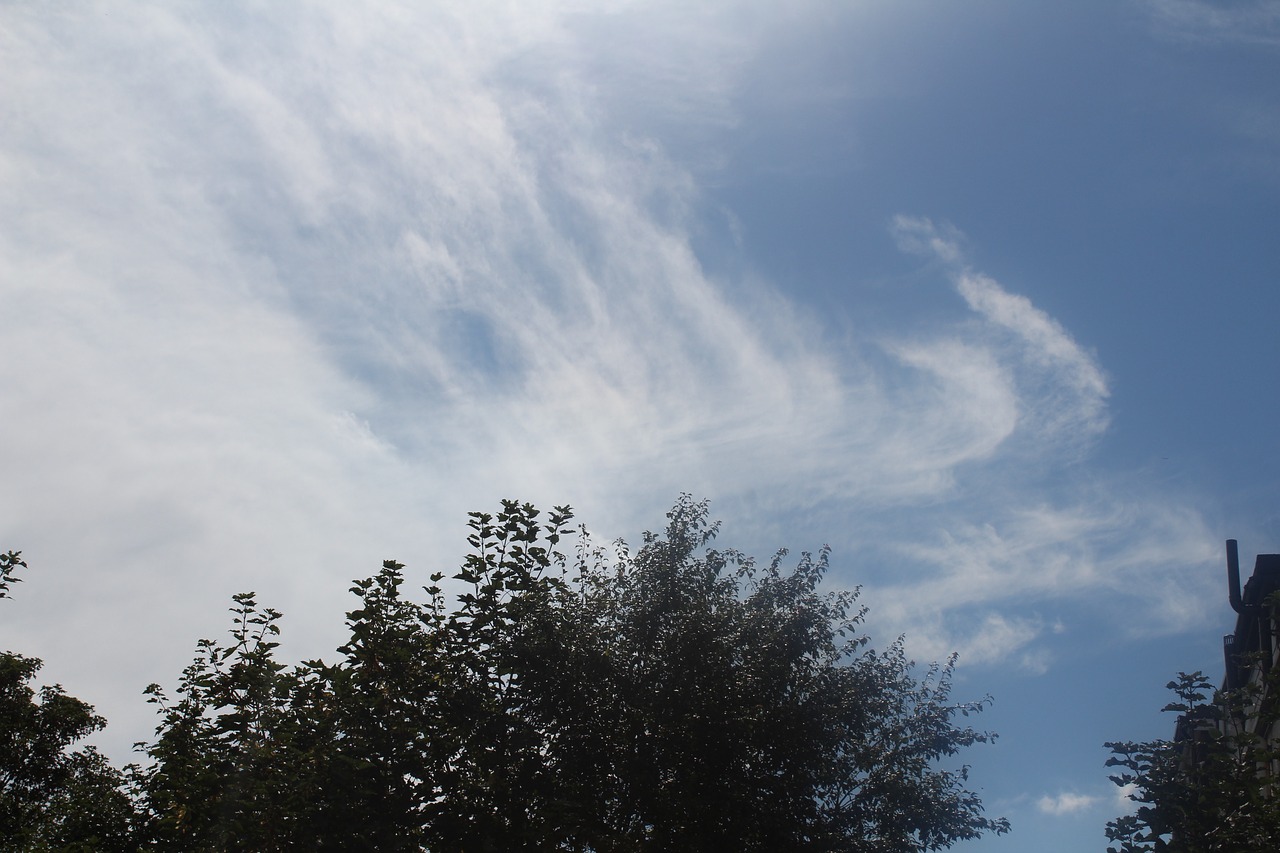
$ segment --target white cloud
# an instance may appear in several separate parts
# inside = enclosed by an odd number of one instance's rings
[[[946,424],[930,422],[921,426],[943,440],[936,441],[935,454],[926,458],[930,467],[944,470],[961,462],[989,457],[1017,428],[1019,399],[1008,369],[989,349],[953,339],[923,343],[903,343],[892,346],[889,350],[905,364],[922,372],[928,379],[920,384],[919,392],[936,394],[936,412],[948,419]],[[922,435],[911,434],[912,444],[922,450],[931,442]]]
[[[936,619],[931,623],[921,618],[908,639],[912,655],[919,660],[942,660],[954,652],[963,665],[982,665],[1014,660],[1022,670],[1032,674],[1044,674],[1050,662],[1047,650],[1029,646],[1044,633],[1043,620],[1037,617],[1012,617],[989,611],[985,613],[965,614],[968,618],[946,620],[951,624],[942,624]]]
[[[1024,655],[1025,668],[1035,670],[1048,661],[1039,651],[1026,658],[1028,644],[1045,634],[1062,635],[1070,629],[1059,616],[1047,627],[1039,617],[1026,617],[1027,608],[1100,596],[1099,607],[1124,608],[1124,629],[1138,635],[1161,635],[1204,625],[1216,608],[1211,575],[1203,570],[1219,558],[1211,535],[1195,512],[1163,508],[1158,496],[1120,501],[1117,496],[1092,492],[1063,507],[1043,505],[999,508],[1000,520],[981,524],[954,524],[931,535],[917,530],[915,539],[898,545],[898,559],[919,568],[878,589],[883,611],[897,620],[919,626],[918,655],[937,657],[940,649],[955,648],[970,662],[989,662]],[[1016,606],[1024,616],[984,615],[986,608]]]
[[[993,279],[967,267],[961,248],[963,235],[951,224],[937,225],[928,219],[897,215],[890,229],[902,250],[935,258],[944,264],[955,287],[970,309],[989,323],[992,331],[1002,330],[1010,334],[1014,350],[1011,362],[1022,387],[1022,428],[1036,435],[1073,436],[1081,440],[1101,433],[1108,424],[1106,400],[1109,395],[1106,379],[1094,356],[1084,351],[1063,327],[1024,296],[1009,292]],[[981,343],[992,352],[998,352],[1000,340],[985,334]]]
[[[1139,789],[1135,783],[1130,783],[1125,785],[1117,786],[1114,792],[1113,808],[1119,810],[1124,814],[1129,814],[1136,810],[1136,803],[1130,796],[1137,794]]]
[[[1053,318],[993,280],[963,267],[958,230],[900,217],[898,240],[940,259],[969,308],[941,330],[836,345],[817,316],[755,282],[709,280],[691,246],[698,189],[694,167],[675,159],[656,133],[680,123],[694,138],[733,126],[737,69],[772,26],[726,3],[712,23],[677,6],[511,4],[497,14],[474,3],[228,9],[221,5],[2,6],[5,132],[0,139],[0,313],[6,323],[0,431],[0,548],[23,548],[35,567],[4,627],[3,642],[44,656],[73,693],[95,697],[126,743],[138,737],[138,688],[177,673],[195,638],[223,631],[219,600],[247,587],[286,612],[286,638],[309,655],[332,649],[351,578],[394,556],[425,572],[456,563],[466,511],[508,496],[585,506],[607,538],[650,522],[679,489],[752,505],[751,530],[825,505],[841,536],[856,514],[881,522],[888,552],[939,579],[885,615],[979,661],[1015,655],[1032,672],[1048,666],[1042,619],[1004,613],[1008,601],[1148,588],[1157,567],[1195,563],[1202,524],[1160,500],[1041,495],[1033,471],[1059,463],[1105,425],[1106,384],[1096,363]],[[1168,582],[1149,612],[1195,618],[1188,586]],[[680,49],[610,56],[618,36],[639,27],[647,44],[679,43]],[[614,119],[635,98],[642,104],[622,132]]]
[[[900,249],[905,252],[928,257],[932,256],[948,265],[960,265],[963,260],[961,245],[964,236],[953,226],[945,223],[940,226],[927,217],[915,217],[899,214],[893,218],[890,229]]]
[[[1240,2],[1215,2],[1211,0],[1143,0],[1142,4],[1147,10],[1158,32],[1166,37],[1183,41],[1242,43],[1280,44],[1280,3],[1275,0],[1244,0]]]
[[[993,323],[1012,332],[1025,344],[1028,357],[1039,367],[1054,374],[1052,382],[1062,388],[1068,400],[1059,402],[1053,425],[1055,430],[1079,429],[1088,434],[1100,433],[1107,425],[1105,401],[1109,394],[1106,381],[1094,358],[1082,350],[1060,324],[1038,309],[1024,296],[1008,293],[995,281],[985,276],[966,272],[957,281],[957,289],[972,309]]]
[[[1037,809],[1043,813],[1055,816],[1061,816],[1075,814],[1093,807],[1098,801],[1098,797],[1067,792],[1063,792],[1055,796],[1042,796],[1036,803]]]

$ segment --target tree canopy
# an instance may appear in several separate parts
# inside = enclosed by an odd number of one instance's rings
[[[38,692],[29,685],[43,665],[41,660],[6,651],[0,653],[0,851],[107,851],[135,849],[133,804],[125,790],[125,778],[94,747],[71,748],[77,741],[106,725],[91,705],[68,695],[58,684],[42,686]],[[0,598],[9,597],[10,583],[19,582],[16,571],[27,566],[19,551],[0,554]]]
[[[1216,690],[1203,672],[1182,673],[1167,685],[1176,698],[1162,710],[1180,715],[1174,740],[1106,743],[1113,753],[1106,765],[1121,768],[1110,780],[1127,790],[1136,807],[1133,812],[1108,822],[1109,853],[1271,853],[1280,848],[1280,798],[1275,790],[1280,773],[1280,744],[1267,737],[1279,719],[1280,672],[1259,659],[1261,678],[1235,690]]]
[[[150,848],[189,851],[317,849],[508,851],[518,849],[589,851],[801,850],[900,853],[944,849],[958,840],[1007,831],[1007,821],[987,818],[955,754],[992,736],[964,723],[986,703],[951,701],[952,661],[917,671],[898,641],[877,652],[866,637],[857,591],[823,591],[828,550],[758,563],[738,551],[717,548],[707,505],[685,496],[670,510],[665,532],[648,533],[635,551],[620,541],[600,546],[581,533],[569,549],[571,514],[564,506],[544,516],[530,505],[507,500],[497,514],[470,514],[470,552],[447,593],[443,573],[432,574],[422,603],[404,595],[405,567],[393,560],[351,588],[359,603],[347,615],[348,637],[335,663],[283,664],[275,658],[281,613],[260,605],[252,592],[234,596],[229,641],[203,640],[171,694],[155,684],[146,689],[160,716],[154,741],[139,745],[146,762],[129,770],[134,841]]]

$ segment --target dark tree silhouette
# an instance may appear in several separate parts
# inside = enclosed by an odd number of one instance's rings
[[[1106,765],[1121,769],[1109,778],[1117,785],[1131,789],[1129,797],[1136,805],[1133,812],[1109,822],[1106,831],[1112,853],[1272,853],[1280,847],[1280,745],[1266,736],[1280,718],[1280,671],[1259,660],[1259,671],[1264,676],[1236,690],[1218,691],[1202,672],[1182,673],[1167,686],[1177,697],[1162,710],[1179,715],[1178,735],[1174,740],[1106,743],[1113,754]]]
[[[134,805],[126,791],[125,777],[92,747],[73,749],[74,744],[106,724],[90,705],[67,694],[59,685],[45,685],[37,691],[30,685],[43,665],[40,660],[7,651],[0,653],[0,851],[111,851],[136,849]],[[27,565],[18,551],[0,555],[0,598],[10,597],[10,584],[22,580],[14,573]]]
[[[332,667],[315,660],[289,671],[272,658],[278,613],[258,607],[251,593],[236,597],[231,645],[203,642],[172,703],[153,685],[163,715],[143,785],[159,839],[184,849],[569,850],[616,851],[711,850],[926,851],[1008,826],[986,817],[962,770],[942,770],[938,762],[991,735],[955,723],[985,704],[950,702],[951,664],[929,668],[919,680],[898,642],[877,653],[864,634],[855,592],[821,592],[828,554],[804,554],[787,570],[784,551],[763,567],[734,550],[717,550],[706,504],[684,497],[673,507],[663,534],[648,534],[634,554],[621,542],[598,548],[583,534],[571,559],[560,549],[572,516],[560,507],[544,521],[531,505],[506,501],[498,514],[471,514],[471,553],[455,578],[464,588],[453,604],[434,575],[424,605],[403,598],[403,565],[388,560],[378,575],[354,585],[361,606],[347,614],[351,638]]]
[[[229,642],[202,640],[171,694],[153,684],[146,691],[160,713],[154,741],[139,745],[148,762],[121,775],[91,750],[70,753],[67,746],[102,723],[87,706],[49,687],[38,704],[21,687],[36,672],[30,661],[10,654],[1,670],[6,731],[34,733],[19,745],[25,758],[4,754],[3,820],[46,847],[12,841],[12,849],[307,850],[836,851],[895,853],[938,850],[987,832],[1006,832],[1007,821],[986,818],[963,769],[945,769],[944,760],[992,736],[960,722],[986,705],[950,701],[952,662],[918,672],[898,641],[877,652],[866,637],[856,591],[822,591],[828,550],[758,564],[738,551],[717,548],[706,504],[684,496],[672,507],[663,533],[647,533],[634,553],[622,541],[599,547],[583,532],[566,555],[572,513],[564,506],[544,517],[530,505],[507,500],[498,514],[470,514],[470,552],[447,593],[442,573],[433,575],[422,604],[403,595],[404,567],[393,560],[351,588],[360,603],[346,615],[349,637],[333,665],[317,660],[289,666],[276,659],[281,615],[245,592],[234,597]],[[95,815],[96,836],[77,827],[75,815]]]

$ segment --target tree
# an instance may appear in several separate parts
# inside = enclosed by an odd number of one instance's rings
[[[273,659],[279,613],[259,607],[252,594],[236,596],[231,645],[203,641],[172,702],[153,685],[161,717],[143,780],[155,841],[164,850],[284,849],[669,851],[705,849],[924,852],[1009,826],[988,818],[967,783],[967,769],[941,769],[938,762],[993,736],[957,723],[986,704],[950,702],[952,661],[918,677],[899,640],[880,653],[870,648],[855,592],[822,592],[829,554],[803,554],[789,571],[782,551],[763,568],[736,550],[717,550],[706,503],[685,497],[670,512],[664,534],[647,534],[634,555],[622,542],[597,547],[582,533],[572,559],[559,548],[572,516],[567,507],[543,517],[530,505],[507,500],[498,514],[471,513],[470,554],[455,577],[463,592],[450,600],[434,574],[422,605],[402,596],[404,566],[393,561],[352,587],[361,604],[346,615],[350,636],[336,665],[312,660],[290,670]]]
[[[1216,691],[1202,672],[1182,673],[1167,685],[1177,698],[1162,710],[1179,714],[1178,735],[1174,740],[1106,743],[1113,754],[1106,765],[1123,769],[1109,778],[1116,784],[1131,790],[1129,798],[1138,804],[1134,812],[1107,823],[1107,836],[1115,845],[1108,848],[1111,853],[1163,851],[1170,853],[1270,853],[1280,848],[1280,792],[1275,788],[1280,771],[1280,745],[1265,736],[1280,718],[1277,702],[1280,671],[1266,668],[1258,661],[1265,678],[1232,691]]]
[[[966,770],[942,771],[936,761],[991,736],[953,721],[981,710],[983,703],[953,704],[949,701],[951,663],[933,669],[918,683],[898,641],[877,654],[861,630],[864,610],[855,609],[857,591],[820,593],[829,553],[803,554],[790,572],[781,567],[787,552],[779,552],[763,570],[741,552],[711,548],[718,530],[705,504],[683,496],[673,509],[664,535],[649,533],[634,556],[619,542],[612,562],[599,550],[580,556],[570,586],[557,587],[566,603],[551,612],[565,627],[540,633],[565,649],[542,655],[537,645],[513,668],[524,677],[539,727],[553,732],[547,758],[561,768],[557,780],[577,783],[580,837],[591,849],[696,850],[700,849],[898,851],[936,850],[986,831],[1004,832],[1005,821],[985,819],[977,797],[964,788]]]
[[[150,834],[166,849],[197,850],[281,850],[309,838],[314,829],[309,808],[316,785],[311,765],[298,747],[311,721],[296,713],[296,700],[302,691],[299,674],[274,659],[280,612],[258,606],[255,595],[249,591],[233,596],[233,643],[224,646],[207,639],[198,642],[196,659],[183,672],[175,700],[171,701],[159,685],[152,684],[145,691],[162,715],[155,742],[145,749],[155,763],[138,777],[149,811]]]
[[[134,840],[135,813],[122,776],[94,747],[71,750],[73,744],[106,725],[89,704],[66,694],[59,685],[45,685],[38,692],[29,685],[42,667],[41,660],[6,651],[0,654],[0,851],[107,851],[137,849]],[[27,565],[18,551],[0,555],[0,598],[9,597],[10,584],[22,580],[13,573]]]
[[[14,572],[20,567],[25,569],[28,565],[21,558],[21,552],[11,551],[0,555],[0,598],[10,597],[10,584],[21,582],[21,578],[15,576]]]
[[[354,583],[351,591],[360,598],[360,606],[347,614],[350,640],[338,650],[345,658],[334,668],[315,661],[308,665],[305,699],[298,707],[304,719],[325,721],[313,743],[303,745],[304,750],[316,756],[326,838],[347,838],[349,847],[387,851],[420,850],[424,842],[427,805],[438,797],[439,769],[447,757],[436,734],[442,717],[440,701],[445,685],[445,671],[440,650],[442,607],[423,608],[401,597],[404,565],[387,560],[377,576]],[[432,597],[438,605],[442,590],[433,586]]]

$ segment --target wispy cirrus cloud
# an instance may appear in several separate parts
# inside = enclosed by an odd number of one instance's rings
[[[1035,384],[1022,395],[1023,401],[1035,404],[1024,409],[1020,416],[1038,432],[1047,431],[1058,436],[1069,434],[1092,436],[1104,431],[1108,422],[1106,407],[1109,389],[1103,372],[1093,355],[1085,351],[1057,321],[1035,306],[1024,296],[1006,291],[997,281],[966,266],[961,246],[962,234],[951,225],[935,225],[930,219],[899,215],[893,220],[892,231],[902,250],[935,258],[943,264],[956,289],[970,309],[997,329],[1007,332],[1018,353],[1015,363],[1024,368],[1022,381]]]
[[[1071,815],[1090,809],[1098,803],[1099,797],[1071,792],[1063,792],[1053,796],[1042,796],[1036,802],[1037,809],[1042,813],[1057,816]]]
[[[1280,45],[1280,4],[1274,0],[1245,0],[1241,2],[1222,2],[1218,0],[1142,0],[1141,5],[1147,10],[1158,33],[1166,37],[1181,41]]]
[[[4,8],[3,106],[15,118],[0,141],[0,312],[8,322],[0,391],[10,414],[0,426],[2,548],[19,547],[57,583],[31,584],[5,635],[83,681],[113,721],[136,717],[138,686],[173,675],[196,637],[222,631],[218,599],[249,587],[288,614],[288,633],[307,654],[324,653],[340,626],[347,579],[391,555],[429,571],[455,562],[466,512],[505,496],[582,505],[609,536],[649,524],[680,489],[734,501],[753,530],[823,507],[851,550],[864,517],[902,569],[938,579],[901,597],[895,580],[878,578],[884,618],[931,649],[961,648],[976,661],[1015,659],[1032,672],[1048,666],[1054,618],[1006,612],[1010,602],[1084,596],[1145,583],[1153,567],[1196,560],[1197,516],[1152,497],[1098,499],[1108,489],[1045,489],[1042,472],[1079,459],[1107,423],[1107,384],[1099,363],[1061,325],[1011,288],[965,266],[958,229],[899,217],[897,239],[936,260],[960,300],[944,326],[839,342],[812,309],[760,283],[709,278],[693,248],[700,188],[695,167],[673,154],[663,135],[676,124],[715,162],[717,134],[735,125],[739,69],[770,34],[770,23],[729,3],[693,28],[677,7],[522,5],[492,15],[475,3],[412,7],[93,6]],[[624,32],[680,50],[613,54]],[[1160,613],[1187,606],[1174,582]]]
[[[1093,599],[1136,605],[1124,622],[1136,635],[1182,630],[1203,622],[1207,577],[1200,568],[1218,558],[1213,539],[1197,511],[1166,496],[1136,491],[1110,473],[1092,472],[1085,480],[1066,475],[1067,466],[1085,460],[1109,424],[1109,384],[1096,356],[1077,343],[1063,326],[1024,297],[968,265],[963,234],[951,224],[899,215],[890,228],[902,251],[925,257],[938,266],[980,324],[958,325],[954,337],[895,345],[905,363],[979,376],[961,396],[988,417],[986,473],[999,472],[997,493],[983,493],[980,485],[993,482],[985,473],[969,472],[952,495],[953,505],[917,513],[912,534],[903,534],[890,547],[898,559],[918,568],[880,588],[886,613],[915,629],[914,652],[922,657],[937,657],[954,648],[972,662],[1010,661],[1029,673],[1046,670],[1063,624],[1036,612]],[[989,369],[972,372],[972,354],[980,354]],[[1036,477],[1035,470],[1051,471],[1049,483]]]
[[[729,290],[705,277],[688,239],[693,180],[656,139],[614,129],[605,116],[618,89],[646,90],[656,104],[678,88],[682,115],[709,113],[723,127],[726,81],[703,75],[611,65],[630,79],[610,82],[587,74],[610,49],[589,40],[609,15],[634,16],[658,37],[681,21],[623,7],[598,14],[544,4],[494,16],[468,4],[310,8],[86,6],[4,8],[5,113],[14,117],[1,144],[0,310],[8,325],[0,382],[6,412],[0,454],[7,480],[0,502],[5,547],[21,547],[52,582],[33,583],[5,638],[42,656],[136,740],[137,688],[176,672],[195,637],[222,631],[219,598],[249,587],[289,615],[288,636],[310,655],[332,647],[345,603],[345,580],[388,555],[431,569],[455,561],[465,512],[506,495],[600,507],[593,521],[613,533],[646,522],[680,489],[728,494],[757,485],[805,502],[832,495],[878,500],[931,493],[971,444],[951,434],[953,393],[886,387],[862,360],[830,352],[806,315],[775,294]],[[747,38],[731,28],[683,53],[698,68],[749,49]]]
[[[1196,511],[1150,496],[1126,499],[1095,489],[1058,503],[1019,507],[999,502],[985,504],[989,520],[979,525],[945,514],[935,529],[897,543],[898,560],[916,569],[880,588],[881,610],[898,623],[914,625],[913,654],[934,660],[953,648],[969,663],[1009,662],[1032,674],[1048,671],[1059,643],[1070,642],[1070,623],[1063,624],[1061,613],[1086,604],[1096,617],[1108,618],[1131,637],[1168,634],[1201,626],[1206,618],[1206,602],[1214,601],[1212,576],[1203,569],[1220,559],[1212,535]]]

